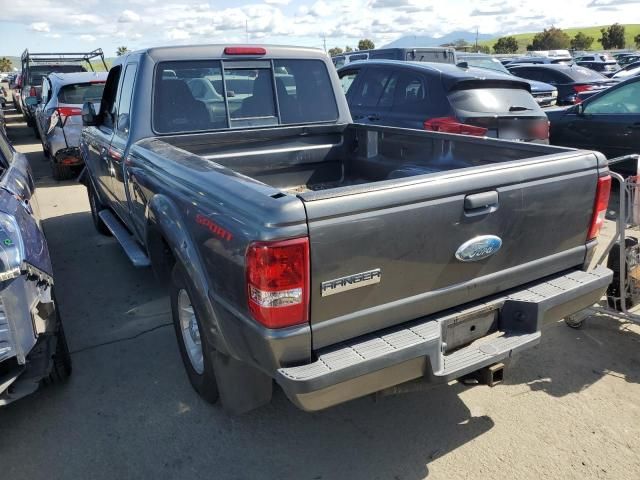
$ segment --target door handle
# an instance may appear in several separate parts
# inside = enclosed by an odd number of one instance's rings
[[[629,129],[640,129],[640,122],[638,122],[628,126]]]
[[[499,197],[497,191],[489,191],[470,195],[467,195],[464,200],[464,210],[466,215],[470,216],[491,213],[497,210],[499,205]]]
[[[380,119],[380,117],[376,114],[370,114],[366,116],[371,121],[379,121]]]

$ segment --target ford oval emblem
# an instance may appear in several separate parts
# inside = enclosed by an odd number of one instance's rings
[[[488,257],[496,253],[501,248],[502,244],[501,238],[493,235],[484,235],[482,236],[478,236],[462,244],[457,250],[455,255],[457,259],[463,262],[467,262],[478,261]]]

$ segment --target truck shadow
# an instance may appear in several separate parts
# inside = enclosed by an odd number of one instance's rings
[[[637,352],[640,341],[639,329],[617,319],[603,315],[594,315],[587,318],[581,330],[570,329],[561,321],[546,326],[543,332],[541,344],[515,358],[506,377],[506,384],[527,384],[532,391],[541,391],[555,397],[561,397],[573,393],[578,393],[592,385],[605,376],[614,376],[624,382],[640,383],[640,357]]]

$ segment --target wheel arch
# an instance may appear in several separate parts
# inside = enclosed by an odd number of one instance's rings
[[[155,273],[163,283],[171,281],[171,273],[176,262],[180,262],[192,283],[199,302],[206,311],[206,318],[202,320],[206,325],[205,333],[209,336],[217,351],[228,354],[229,350],[220,327],[220,323],[209,296],[209,290],[210,286],[202,260],[179,210],[170,198],[162,194],[155,194],[147,205],[146,215],[145,243]]]

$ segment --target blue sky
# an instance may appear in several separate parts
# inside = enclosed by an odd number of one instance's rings
[[[640,23],[640,0],[474,0],[238,0],[167,0],[0,0],[0,55],[17,55],[25,48],[54,51],[88,50],[102,46],[107,56],[113,56],[118,45],[127,45],[130,49],[171,44],[244,42],[248,39],[250,43],[282,43],[321,47],[326,36],[327,47],[355,45],[359,38],[371,38],[379,46],[405,35],[442,35],[455,30],[475,31],[477,26],[482,33],[499,34],[533,31],[550,26],[569,27],[614,23]]]

